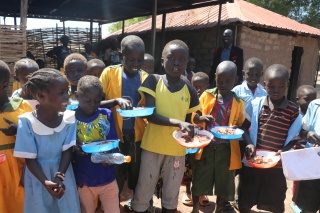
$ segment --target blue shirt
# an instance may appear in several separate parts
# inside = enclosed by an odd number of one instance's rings
[[[320,99],[317,99],[309,103],[308,109],[302,121],[302,128],[307,131],[313,131],[317,134],[320,135]]]
[[[104,165],[100,163],[95,163],[91,162],[91,154],[84,156],[80,156],[74,153],[72,164],[77,184],[92,187],[100,186],[108,184],[115,180],[115,173],[113,165]],[[77,125],[83,125],[87,129],[86,133],[82,133],[77,129],[77,138],[79,137],[78,134],[87,134],[89,140],[90,138],[88,133],[92,132],[94,129],[99,132],[100,138],[97,140],[114,139],[118,139],[114,122],[113,116],[111,110],[99,108],[94,115],[88,118],[81,118],[76,115]],[[116,149],[113,151],[118,152],[118,150]],[[91,141],[85,141],[88,142],[93,142]]]
[[[141,84],[141,72],[139,71],[137,75],[135,77],[131,78],[126,75],[124,71],[122,71],[122,97],[127,99],[131,101],[133,107],[137,107],[137,105],[140,99],[140,94],[138,90]],[[122,129],[124,134],[131,133],[134,131],[134,125],[135,119],[133,118],[124,118],[123,121],[123,125]]]
[[[232,89],[232,91],[234,91],[237,96],[244,100],[245,104],[245,108],[248,104],[250,104],[252,100],[257,99],[255,98],[260,97],[267,96],[267,92],[266,91],[261,84],[258,83],[254,93],[254,95],[248,86],[246,81],[242,81],[244,82],[242,84],[237,86]]]
[[[221,55],[220,60],[220,62],[227,61],[229,61],[231,51],[232,45],[231,43],[228,48],[226,48],[222,47]]]

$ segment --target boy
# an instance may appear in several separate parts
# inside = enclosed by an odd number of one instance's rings
[[[297,103],[298,104],[300,108],[300,112],[303,116],[305,115],[308,108],[309,103],[315,99],[317,98],[317,90],[313,87],[309,85],[301,85],[297,90],[297,95],[296,99]]]
[[[195,66],[196,62],[195,58],[193,56],[189,56],[189,60],[187,66],[185,74],[185,77],[187,77],[187,79],[191,82],[193,75],[195,74],[194,71]]]
[[[297,192],[296,204],[301,208],[303,212],[316,212],[320,210],[320,179],[315,179],[313,180],[299,181],[299,189]],[[300,134],[301,138],[307,139],[310,142],[316,146],[320,146],[320,124],[319,120],[320,110],[320,99],[316,99],[310,103],[307,112],[303,118],[303,122],[302,129]]]
[[[245,63],[243,72],[243,78],[244,80],[241,85],[239,85],[233,88],[233,90],[237,96],[243,99],[245,103],[245,108],[249,103],[250,105],[251,101],[258,97],[266,96],[267,94],[265,90],[261,84],[259,83],[260,79],[263,75],[263,64],[261,60],[253,57],[254,58],[249,58]]]
[[[155,112],[151,115],[147,117],[148,122],[141,146],[143,150],[141,156],[141,164],[139,178],[134,197],[132,202],[132,206],[135,212],[146,212],[147,210],[160,174],[163,180],[162,197],[161,201],[163,213],[175,213],[177,207],[179,190],[184,171],[185,157],[186,149],[178,144],[172,136],[172,133],[179,128],[183,131],[193,132],[193,125],[189,123],[185,122],[185,120],[190,122],[191,113],[199,109],[199,102],[196,91],[192,86],[184,81],[181,77],[186,68],[189,54],[189,50],[186,44],[179,40],[173,40],[166,44],[162,53],[162,63],[166,72],[166,75],[150,75],[141,86],[139,89],[144,95],[146,99],[146,105],[151,107],[155,106]]]
[[[202,72],[196,72],[192,77],[191,82],[192,86],[194,86],[197,91],[197,94],[199,98],[205,90],[208,89],[209,85],[209,77],[206,73]]]
[[[144,55],[144,63],[141,68],[141,69],[145,71],[149,74],[153,74],[154,73],[155,59],[150,54],[146,53]]]
[[[87,64],[87,75],[92,75],[97,77],[100,78],[102,72],[105,68],[105,64],[101,60],[97,59],[94,59],[90,60]]]
[[[238,142],[233,140],[231,141],[219,139],[214,139],[214,141],[204,148],[200,160],[196,162],[192,180],[193,213],[199,213],[199,196],[204,194],[209,195],[213,195],[213,186],[215,186],[215,194],[217,195],[216,212],[221,212],[226,211],[225,204],[228,200],[234,200],[235,187],[234,180],[235,170],[241,168],[241,160]],[[192,121],[197,124],[204,123],[203,128],[208,129],[216,125],[223,126],[241,126],[245,118],[242,113],[244,106],[244,102],[231,91],[237,80],[237,67],[233,62],[225,61],[219,64],[216,71],[216,82],[217,88],[206,90],[200,97],[201,112],[197,113]]]
[[[15,81],[19,82],[21,88],[20,88],[16,90],[12,93],[12,97],[16,97],[16,96],[20,97],[24,99],[32,99],[29,95],[25,93],[22,87],[27,81],[27,76],[32,73],[38,70],[39,68],[38,64],[33,60],[28,58],[24,58],[16,62],[14,68],[14,77]]]
[[[247,142],[246,153],[247,158],[255,156],[255,149],[262,149],[275,152],[278,154],[291,148],[295,143],[295,141],[291,142],[299,132],[301,128],[301,116],[299,113],[299,108],[292,102],[286,99],[286,94],[289,78],[289,73],[284,65],[274,64],[267,68],[264,79],[265,86],[268,96],[257,98],[246,107],[245,112],[246,119],[242,127],[245,131],[242,138]],[[247,213],[256,204],[257,208],[277,213],[284,212],[284,206],[285,194],[287,189],[286,182],[283,172],[281,162],[279,162],[274,168],[266,169],[258,169],[245,166],[242,168],[240,176],[239,207],[241,213]],[[250,126],[250,138],[247,132]]]
[[[14,157],[13,153],[15,145],[16,135],[17,130],[18,116],[31,111],[33,110],[29,104],[19,97],[14,97],[10,99],[7,94],[10,76],[10,70],[7,64],[0,59],[0,106],[1,110],[0,117],[0,153],[6,155],[6,160],[0,164],[0,212],[10,212],[21,213],[23,212],[24,194],[24,189],[21,183],[21,175],[24,169],[24,159]]]
[[[145,80],[148,74],[140,69],[144,61],[145,45],[140,37],[133,35],[128,35],[121,42],[121,49],[123,57],[123,65],[116,65],[107,67],[101,75],[100,80],[102,84],[106,100],[114,99],[124,97],[132,101],[127,107],[127,109],[143,104],[144,104],[144,97],[139,94],[138,89],[143,81]],[[141,118],[137,118],[123,119],[116,110],[119,106],[111,107],[115,119],[117,132],[118,136],[121,141],[119,145],[120,152],[125,155],[130,155],[132,159],[130,163],[116,166],[117,178],[120,193],[121,193],[126,176],[128,181],[128,189],[135,190],[139,174],[141,150],[140,146],[142,137],[145,129],[145,121]],[[131,210],[130,201],[125,207],[126,210]]]

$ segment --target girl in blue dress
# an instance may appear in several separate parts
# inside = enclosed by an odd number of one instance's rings
[[[42,69],[32,74],[25,85],[25,89],[32,94],[39,103],[38,109],[32,112],[23,114],[19,118],[16,143],[14,152],[14,156],[26,159],[26,166],[23,179],[25,191],[24,212],[29,213],[39,212],[44,213],[62,213],[71,212],[80,213],[80,209],[79,200],[72,167],[70,163],[72,155],[72,151],[73,147],[76,143],[76,125],[74,112],[66,110],[69,98],[68,93],[68,81],[61,73],[53,69]]]

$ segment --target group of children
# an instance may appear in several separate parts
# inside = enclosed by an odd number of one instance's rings
[[[121,40],[122,64],[105,67],[101,61],[93,59],[89,62],[80,54],[71,54],[64,61],[65,75],[54,69],[39,69],[32,60],[23,59],[17,62],[15,68],[15,79],[21,83],[22,88],[11,99],[7,96],[10,74],[10,70],[4,62],[0,61],[0,105],[1,109],[0,134],[3,139],[0,145],[0,153],[6,153],[7,160],[0,165],[0,212],[86,212],[94,213],[99,199],[105,212],[112,213],[120,212],[119,205],[119,196],[126,180],[133,193],[133,198],[125,207],[127,211],[142,212],[150,212],[154,192],[160,176],[162,180],[161,204],[163,213],[176,213],[180,186],[184,175],[186,149],[178,144],[172,136],[173,132],[178,129],[192,133],[196,124],[207,130],[215,126],[228,126],[244,129],[243,141],[215,139],[194,156],[189,156],[188,164],[192,162],[192,181],[187,181],[187,195],[195,213],[199,212],[199,201],[202,205],[207,195],[213,195],[213,190],[217,196],[216,213],[227,212],[226,205],[228,201],[233,201],[237,191],[240,213],[247,213],[255,204],[260,209],[276,212],[284,212],[285,193],[287,188],[280,161],[273,169],[256,169],[242,163],[243,155],[254,156],[256,149],[265,149],[279,154],[292,148],[296,143],[295,137],[299,134],[314,144],[319,144],[320,126],[316,117],[320,113],[319,100],[311,101],[316,98],[311,86],[299,88],[297,101],[301,106],[301,112],[298,106],[285,97],[290,74],[283,65],[277,64],[268,67],[264,74],[265,90],[259,83],[263,73],[263,65],[260,59],[251,58],[246,61],[243,72],[244,83],[234,88],[238,78],[236,65],[228,60],[220,63],[216,71],[216,88],[208,89],[210,78],[203,72],[193,73],[195,59],[190,57],[188,46],[180,40],[173,40],[166,44],[162,52],[161,62],[165,72],[164,76],[153,74],[154,60],[151,55],[145,53],[144,43],[138,36],[130,35]],[[108,139],[120,139],[119,147],[111,151],[131,156],[131,163],[118,165],[98,164],[91,162],[91,155],[83,152],[81,145]],[[300,181],[295,203],[306,212],[315,212],[320,209],[320,200],[319,180]],[[123,118],[117,112],[117,108],[128,109],[138,106],[156,107],[153,114],[144,118]],[[240,175],[239,191],[235,189],[235,173]],[[38,101],[32,109],[26,100]],[[69,109],[71,101],[73,107]],[[303,120],[301,113],[305,113]]]

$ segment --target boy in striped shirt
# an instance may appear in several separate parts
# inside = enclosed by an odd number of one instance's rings
[[[245,113],[246,119],[242,127],[245,130],[250,129],[250,136],[246,131],[243,137],[247,143],[246,152],[247,157],[254,157],[256,149],[262,149],[275,152],[279,155],[281,151],[285,151],[292,147],[296,141],[291,142],[299,132],[301,128],[301,124],[302,116],[300,115],[298,106],[286,98],[286,93],[289,80],[289,72],[283,65],[275,64],[267,68],[264,78],[265,89],[268,95],[254,100],[250,104],[246,106]],[[286,180],[283,173],[281,161],[275,167],[267,169],[260,169],[252,168],[248,166],[244,166],[240,175],[239,208],[241,213],[249,213],[251,208],[255,205],[260,209],[277,213],[284,212],[284,201],[287,188],[286,184]]]

